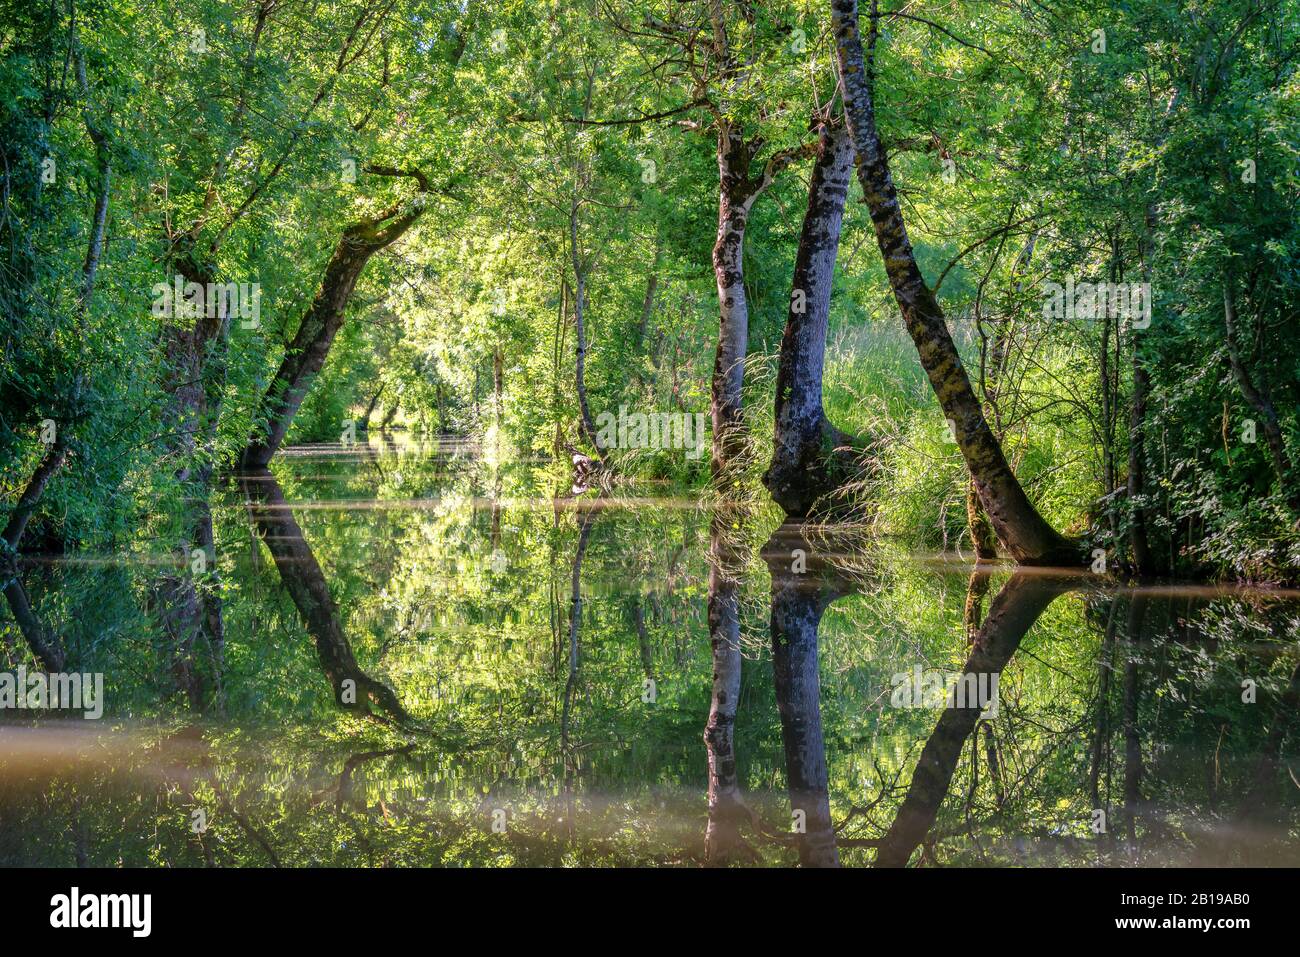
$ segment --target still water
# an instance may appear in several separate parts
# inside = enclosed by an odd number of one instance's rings
[[[268,473],[229,480],[216,499],[216,553],[179,568],[165,547],[27,562],[0,610],[0,669],[103,674],[103,716],[0,709],[0,864],[123,866],[902,865],[1300,865],[1300,596],[1293,592],[1178,585],[1130,589],[1101,576],[976,570],[959,555],[911,555],[890,544],[784,525],[774,514],[712,513],[691,497],[651,484],[574,495],[531,462],[494,467],[464,445],[374,438],[362,446],[290,448]],[[220,615],[224,640],[215,646],[185,631],[186,612]],[[195,605],[194,581],[220,581],[220,607]]]

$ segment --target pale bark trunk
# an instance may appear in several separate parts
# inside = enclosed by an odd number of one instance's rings
[[[942,309],[921,274],[912,249],[876,125],[872,95],[867,80],[858,25],[856,0],[832,0],[832,17],[847,123],[858,153],[858,174],[895,299],[945,416],[955,423],[958,443],[997,536],[1014,559],[1025,564],[1076,563],[1081,559],[1077,548],[1063,538],[1039,515],[1008,465],[999,442],[990,429],[949,332]]]
[[[776,502],[791,516],[806,516],[818,500],[840,487],[851,476],[852,453],[844,447],[850,439],[831,425],[823,408],[823,372],[834,269],[838,251],[843,213],[852,175],[853,145],[846,129],[823,127],[810,183],[808,201],[798,246],[788,316],[782,340],[776,387],[773,459],[762,479]]]
[[[575,330],[575,388],[579,406],[581,425],[584,436],[591,445],[599,459],[604,460],[605,450],[600,443],[589,404],[585,380],[587,346],[586,329],[586,271],[578,252],[577,240],[577,211],[575,206],[571,212],[570,229],[572,260],[575,276],[572,299]]]
[[[726,152],[719,146],[719,164],[724,185],[720,193],[718,231],[713,253],[713,262],[720,306],[720,327],[711,384],[711,413],[713,433],[712,470],[715,478],[723,478],[728,466],[734,463],[746,447],[742,414],[742,396],[748,336],[748,308],[743,275],[743,242],[749,211],[747,201],[737,201],[729,195],[725,183],[728,177]]]

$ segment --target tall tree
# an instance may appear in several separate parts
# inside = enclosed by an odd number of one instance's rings
[[[806,516],[818,500],[840,487],[852,473],[855,459],[848,445],[852,440],[829,422],[823,407],[822,387],[831,294],[844,209],[852,175],[853,144],[841,119],[823,121],[796,256],[789,312],[781,343],[776,387],[773,459],[762,479],[774,498],[789,515]]]
[[[946,417],[951,421],[957,441],[988,517],[1000,541],[1013,558],[1024,564],[1074,563],[1079,559],[1079,550],[1049,525],[1036,510],[1008,464],[1000,443],[992,432],[953,341],[941,306],[922,276],[913,251],[876,123],[874,102],[859,29],[857,0],[831,0],[832,20],[847,123],[858,154],[857,170],[893,294],[931,385]]]

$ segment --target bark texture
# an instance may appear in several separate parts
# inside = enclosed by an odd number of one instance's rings
[[[1015,560],[1025,564],[1080,563],[1081,551],[1061,536],[1039,515],[1008,465],[1001,447],[989,426],[948,329],[942,308],[921,274],[913,252],[876,125],[873,100],[865,67],[855,0],[831,0],[832,18],[847,123],[859,157],[857,170],[891,287],[924,369],[946,417],[955,424],[956,438],[984,508],[1000,541]]]
[[[353,224],[344,231],[327,266],[316,296],[301,322],[264,399],[263,410],[268,419],[266,436],[250,440],[241,458],[241,467],[251,470],[265,468],[282,443],[296,413],[316,376],[324,365],[334,338],[344,322],[347,307],[359,277],[372,256],[401,237],[419,218],[423,207],[417,205],[401,213],[395,207],[380,216]]]
[[[822,125],[797,252],[788,316],[782,339],[776,389],[773,458],[762,479],[775,501],[791,516],[806,517],[817,501],[840,487],[854,472],[850,438],[835,428],[825,415],[822,392],[824,363],[833,275],[839,246],[843,214],[852,176],[853,146],[846,127]]]

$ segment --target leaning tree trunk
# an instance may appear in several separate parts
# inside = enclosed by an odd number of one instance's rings
[[[324,365],[334,338],[344,322],[347,307],[360,274],[372,256],[401,237],[419,217],[423,208],[416,206],[394,220],[395,209],[375,218],[356,223],[344,231],[326,268],[320,287],[312,304],[303,318],[264,400],[264,410],[270,415],[265,438],[249,440],[240,463],[244,469],[264,469],[285,438],[294,416],[316,376]]]
[[[46,627],[31,607],[26,591],[20,579],[15,576],[4,585],[4,592],[14,618],[33,655],[49,673],[62,672],[67,665],[68,657],[57,635]]]
[[[48,449],[30,478],[5,526],[1,537],[11,551],[16,552],[30,519],[39,504],[50,481],[66,461],[69,450],[65,435],[67,430],[61,429],[55,441]]]
[[[358,433],[363,434],[368,433],[370,420],[386,388],[386,383],[381,383],[379,387],[369,401],[358,428]]]
[[[1000,541],[1015,560],[1023,564],[1078,563],[1079,550],[1055,531],[1036,510],[1008,465],[1001,446],[989,426],[951,336],[942,309],[922,275],[915,258],[876,125],[873,100],[866,73],[858,23],[856,0],[831,0],[832,18],[847,123],[858,153],[858,174],[891,287],[923,366],[946,417],[954,423],[957,440],[981,500]]]
[[[773,459],[762,479],[776,502],[791,516],[806,516],[817,500],[840,487],[852,471],[852,455],[844,446],[851,440],[832,426],[824,412],[822,391],[824,362],[833,274],[839,245],[843,212],[852,176],[853,146],[846,128],[822,126],[797,253],[788,316],[782,340],[776,387]]]

